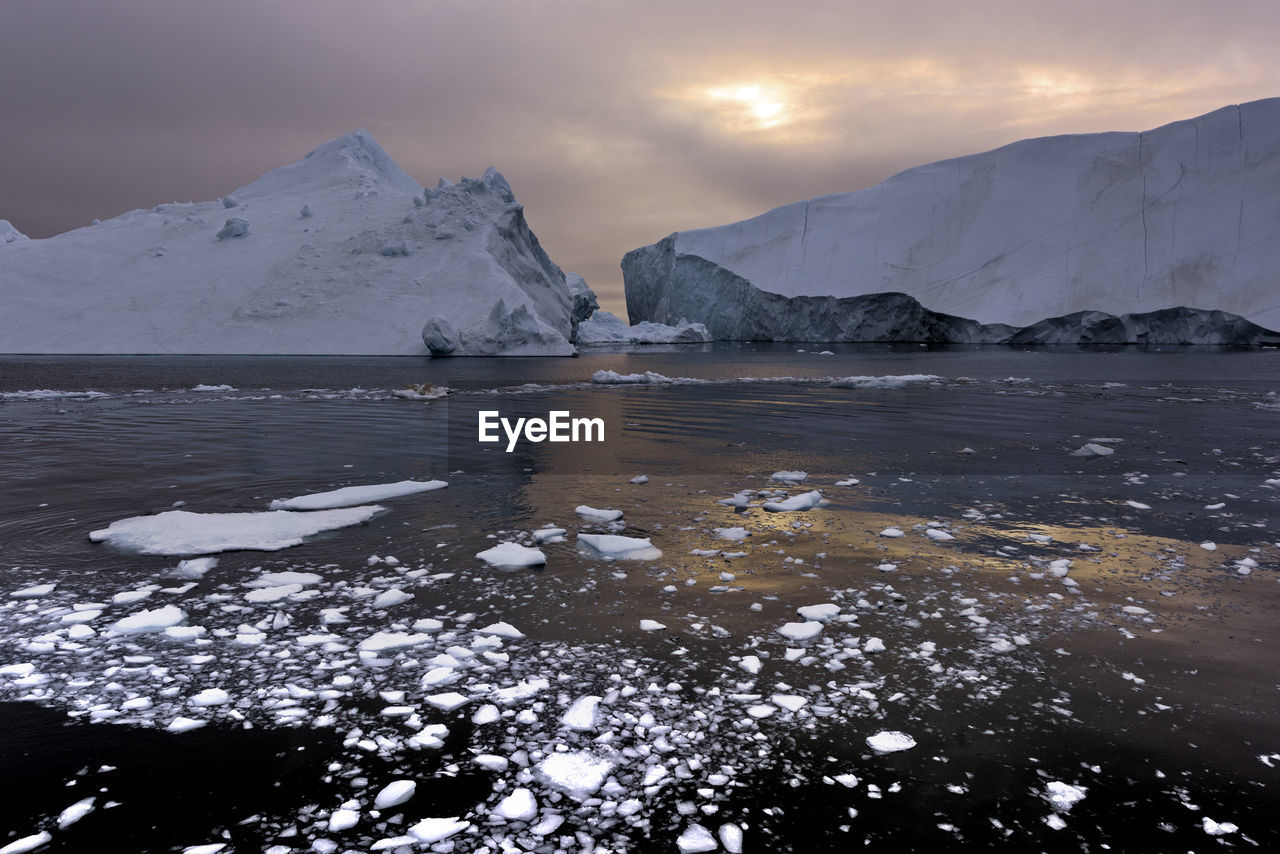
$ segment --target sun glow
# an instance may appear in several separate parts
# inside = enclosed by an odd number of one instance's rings
[[[759,85],[735,85],[737,86],[717,87],[704,90],[706,99],[716,104],[727,107],[756,127],[762,129],[774,127],[784,123],[787,119],[787,102],[780,91]]]

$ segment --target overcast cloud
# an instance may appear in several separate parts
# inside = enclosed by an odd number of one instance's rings
[[[367,127],[404,169],[426,185],[496,167],[507,176],[544,246],[561,267],[584,274],[608,308],[622,312],[621,255],[676,230],[732,222],[794,200],[866,187],[912,165],[1052,133],[1145,129],[1232,103],[1280,95],[1280,20],[1273,0],[1016,2],[1001,0],[811,3],[576,0],[521,2],[425,0],[222,0],[212,3],[141,0],[0,0],[0,216],[37,238],[155,203],[216,198],[348,131]]]

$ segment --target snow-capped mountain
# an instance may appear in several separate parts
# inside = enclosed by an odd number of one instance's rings
[[[483,177],[425,190],[396,164],[366,131],[357,131],[317,147],[305,157],[213,202],[158,204],[44,240],[28,240],[5,221],[0,223],[0,353],[136,353],[343,354],[570,355],[577,321],[591,314],[574,296],[562,272],[541,249],[505,179],[491,168]]]
[[[998,341],[1043,321],[1057,321],[1022,340],[1181,341],[1188,343],[1253,343],[1280,323],[1280,98],[1225,108],[1145,132],[1060,136],[1022,141],[988,152],[913,168],[868,189],[795,203],[731,225],[676,233],[623,258],[628,312],[632,321],[673,322],[682,317],[704,323],[718,339]],[[1089,311],[1088,322],[1055,319]]]

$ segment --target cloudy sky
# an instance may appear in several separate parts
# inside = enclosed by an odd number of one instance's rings
[[[159,202],[213,199],[351,129],[366,127],[407,171],[429,186],[439,177],[477,176],[492,164],[507,176],[547,251],[563,268],[584,274],[607,307],[622,313],[621,254],[680,229],[732,222],[790,201],[869,186],[909,166],[1045,134],[1146,129],[1232,103],[1280,95],[1280,15],[1274,0],[904,0],[900,2],[711,0],[216,0],[0,0],[0,216],[37,238]]]

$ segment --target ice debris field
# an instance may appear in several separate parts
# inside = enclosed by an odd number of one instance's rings
[[[1129,499],[1103,524],[1074,529],[1028,521],[987,501],[934,517],[857,510],[875,484],[912,482],[909,473],[766,470],[697,490],[655,469],[637,476],[589,479],[537,525],[487,532],[484,550],[431,549],[409,537],[403,552],[370,554],[356,565],[293,562],[286,550],[321,532],[340,539],[353,526],[411,515],[410,502],[449,502],[460,478],[365,484],[271,500],[260,513],[170,511],[119,520],[83,534],[104,548],[173,558],[157,577],[115,587],[109,575],[65,584],[41,566],[14,566],[8,577],[28,580],[0,594],[0,697],[62,708],[72,719],[167,732],[179,751],[185,734],[208,727],[317,729],[339,735],[343,750],[324,776],[335,796],[288,813],[249,816],[267,851],[737,851],[791,843],[777,835],[787,809],[767,799],[804,790],[836,832],[856,843],[860,820],[927,793],[896,758],[920,754],[940,769],[959,748],[947,717],[1011,708],[1011,730],[1081,721],[1071,693],[1043,674],[1073,654],[1074,638],[1103,632],[1142,644],[1189,615],[1177,577],[1202,572],[1222,583],[1274,583],[1278,547],[1182,543],[1137,532],[1150,503]],[[1026,772],[1036,781],[990,813],[996,837],[1065,830],[1109,781],[1101,748],[1073,768]],[[1152,768],[1150,784],[1202,839],[1250,843],[1260,827],[1192,804],[1184,781]],[[37,850],[68,829],[120,804],[71,792],[0,853]],[[1144,717],[1170,713],[1159,675],[1134,668],[1094,673]],[[482,781],[482,791],[463,810],[440,812],[430,791],[451,778]],[[959,770],[947,784],[954,812],[930,820],[951,835],[979,779]],[[940,378],[923,375],[849,378],[842,387],[890,390]],[[1121,437],[1080,437],[1091,456],[1125,453]],[[604,371],[596,384],[668,383],[667,377]],[[191,841],[186,852],[232,851],[229,833]],[[1116,566],[1141,562],[1145,586],[1121,578]],[[1272,768],[1277,744],[1258,745],[1258,770]],[[965,737],[999,740],[1004,733],[990,727]],[[243,572],[245,550],[263,552]],[[603,607],[614,625],[591,621]]]

